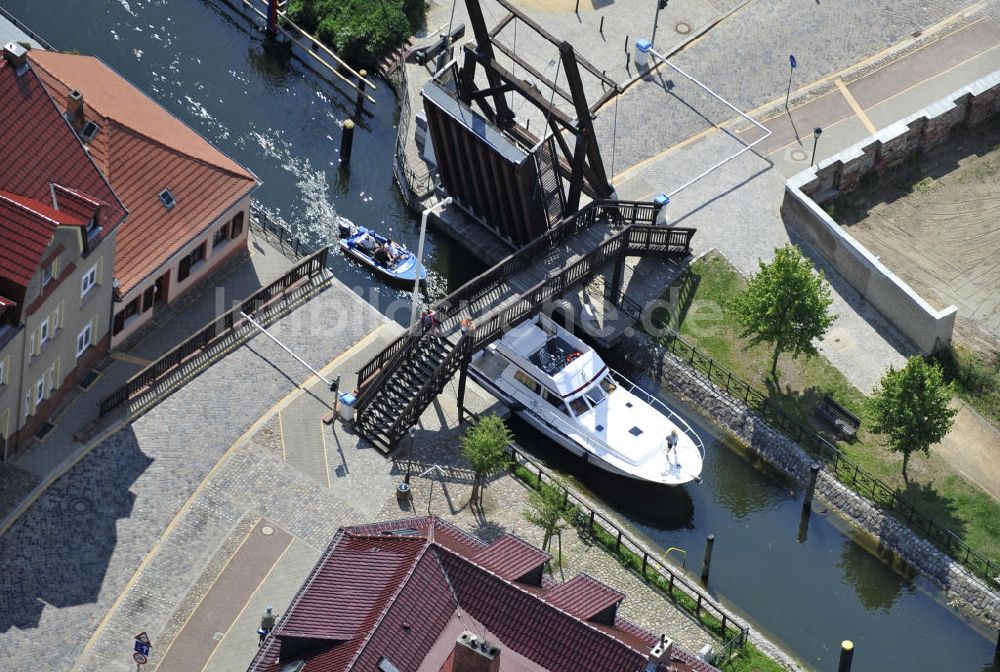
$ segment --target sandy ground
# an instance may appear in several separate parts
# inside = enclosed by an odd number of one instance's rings
[[[965,404],[957,399],[952,402],[953,406],[959,408],[953,427],[940,443],[932,446],[932,450],[940,455],[954,468],[967,478],[1000,502],[1000,432]]]
[[[984,124],[979,131],[954,136],[952,141],[914,162],[887,174],[878,185],[859,190],[859,195],[837,218],[849,232],[938,309],[954,304],[959,309],[955,340],[987,354],[1000,346],[1000,193],[1000,125]]]

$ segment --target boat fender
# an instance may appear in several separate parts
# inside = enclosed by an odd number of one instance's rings
[[[584,464],[588,464],[589,463],[590,455],[589,451],[584,450],[583,455],[582,454]]]
[[[566,360],[567,362],[571,362],[583,354],[579,351],[574,351],[566,356]]]

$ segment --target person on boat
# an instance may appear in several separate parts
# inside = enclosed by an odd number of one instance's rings
[[[403,250],[401,246],[393,240],[389,239],[387,246],[387,250],[392,261],[393,262],[397,261],[403,254]]]
[[[663,472],[663,475],[667,475],[670,471],[671,464],[678,466],[676,449],[679,439],[676,429],[672,429],[666,440],[665,458],[667,459],[668,467],[667,471]],[[671,462],[671,455],[673,452],[673,462]]]
[[[365,253],[370,254],[376,249],[377,243],[375,239],[371,234],[372,233],[366,231],[356,239],[355,246],[359,248]]]
[[[388,249],[387,245],[383,243],[377,247],[373,257],[376,262],[384,266],[389,266],[393,260]]]

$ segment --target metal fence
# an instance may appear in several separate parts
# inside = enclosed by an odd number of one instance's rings
[[[312,245],[302,240],[289,229],[283,225],[275,221],[255,202],[251,202],[251,212],[250,225],[252,229],[260,233],[270,242],[276,245],[281,252],[296,259],[308,256],[316,253],[318,249]]]
[[[421,209],[419,201],[433,192],[435,187],[434,174],[428,169],[415,170],[411,168],[407,159],[406,150],[410,124],[412,120],[408,78],[405,67],[401,67],[389,78],[396,92],[400,107],[394,153],[393,172],[404,199],[416,209]]]
[[[749,633],[749,627],[720,605],[714,602],[692,584],[686,576],[676,572],[657,556],[651,554],[639,543],[613,521],[548,474],[543,468],[515,446],[511,445],[507,447],[515,464],[524,467],[536,478],[539,485],[543,484],[554,488],[562,494],[564,504],[577,508],[575,524],[593,536],[600,530],[610,539],[615,553],[620,554],[622,550],[628,551],[634,559],[634,566],[623,559],[624,563],[639,573],[643,580],[662,592],[675,603],[679,602],[678,591],[689,598],[691,612],[686,612],[722,639],[723,656],[727,657],[735,649],[745,646]],[[703,615],[710,617],[718,625],[714,627],[702,619]]]
[[[305,283],[325,272],[328,248],[324,247],[295,266],[286,274],[271,284],[259,290],[240,304],[220,317],[213,320],[198,332],[128,380],[125,384],[101,402],[99,417],[103,417],[126,402],[145,399],[151,395],[155,397],[161,394],[161,382],[169,378],[174,379],[202,366],[210,355],[209,351],[239,335],[248,326],[241,313],[252,315],[260,311],[267,312],[277,300],[287,297]]]
[[[840,482],[895,516],[978,577],[995,587],[1000,579],[1000,566],[969,545],[954,532],[925,513],[895,489],[859,465],[837,448],[835,444],[788,415],[768,399],[769,395],[758,390],[683,338],[670,328],[666,328],[667,335],[660,339],[662,345],[672,354],[702,374],[712,383],[731,397],[757,412],[767,424],[787,435],[811,454],[821,459]],[[622,294],[615,303],[625,312],[637,319],[641,317],[642,307]]]

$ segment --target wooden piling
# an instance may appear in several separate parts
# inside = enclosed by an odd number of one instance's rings
[[[363,69],[358,72],[357,85],[357,94],[355,106],[355,117],[360,119],[363,112],[365,96],[365,82],[367,75],[367,71]]]
[[[353,136],[355,128],[355,123],[352,119],[348,119],[343,122],[342,129],[340,153],[340,161],[341,167],[345,167],[349,164],[352,150],[353,140]]]
[[[838,672],[850,672],[854,650],[854,646],[852,640],[843,640],[841,647],[841,651],[838,669]]]
[[[810,476],[803,503],[803,507],[807,509],[811,508],[814,493],[820,468],[819,463],[813,463],[810,467]]]
[[[706,584],[707,584],[709,576],[711,559],[715,540],[714,534],[707,535],[705,551],[701,573],[701,581]]]

